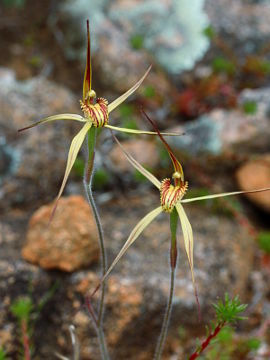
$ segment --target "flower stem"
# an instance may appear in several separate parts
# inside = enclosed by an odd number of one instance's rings
[[[103,231],[99,215],[93,196],[92,189],[93,169],[94,165],[95,151],[96,135],[97,129],[93,126],[88,133],[88,158],[85,169],[84,180],[83,182],[87,198],[93,213],[95,220],[98,232],[99,243],[101,254],[102,277],[106,272],[107,264],[106,257],[106,253],[105,249]],[[99,304],[98,313],[97,317],[93,318],[97,332],[98,337],[103,360],[104,359],[109,359],[108,354],[105,342],[104,335],[102,328],[102,324],[104,312],[104,308],[105,288],[106,284],[103,281],[101,288],[101,294]]]
[[[154,360],[160,360],[162,353],[167,334],[172,308],[175,280],[175,272],[177,260],[177,251],[176,236],[177,224],[178,220],[177,213],[174,208],[170,216],[171,241],[170,256],[170,267],[171,273],[170,286],[170,290],[165,313],[164,317],[161,331],[158,342],[156,348]]]

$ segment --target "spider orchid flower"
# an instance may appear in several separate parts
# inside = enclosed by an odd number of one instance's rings
[[[43,119],[33,124],[18,130],[20,132],[45,123],[60,120],[71,120],[80,122],[84,124],[82,128],[73,139],[71,143],[68,155],[67,163],[64,176],[60,190],[56,199],[56,203],[57,203],[63,192],[68,178],[77,156],[87,134],[92,126],[96,128],[100,128],[104,127],[126,133],[139,134],[157,135],[155,132],[143,131],[133,129],[121,128],[109,125],[109,114],[115,109],[137,90],[151,70],[151,65],[147,70],[140,80],[126,92],[109,104],[105,98],[96,98],[96,94],[92,87],[91,47],[90,42],[89,22],[87,19],[87,54],[83,85],[83,98],[80,103],[83,114],[83,116],[76,114],[70,114],[68,113],[50,116]],[[174,133],[167,133],[163,135],[179,135]]]
[[[199,308],[198,298],[195,284],[193,258],[193,233],[191,225],[182,204],[203,200],[236,195],[247,193],[253,193],[265,191],[269,191],[270,187],[266,188],[247,191],[239,191],[223,193],[192,198],[188,199],[183,199],[188,189],[188,182],[184,180],[184,173],[181,164],[174,155],[172,150],[165,140],[154,122],[143,112],[145,116],[151,123],[157,132],[161,140],[165,146],[173,163],[174,171],[172,175],[173,183],[171,179],[167,178],[160,182],[157,178],[136,161],[123,147],[115,136],[115,139],[122,150],[125,156],[132,166],[142,174],[159,190],[160,196],[160,206],[159,206],[150,212],[134,227],[127,240],[114,260],[99,284],[91,295],[93,296],[103,282],[128,249],[140,235],[143,231],[161,212],[170,213],[175,209],[176,209],[182,229],[186,254],[188,258],[196,300]]]

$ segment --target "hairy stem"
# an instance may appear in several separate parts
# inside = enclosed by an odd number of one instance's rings
[[[224,321],[223,323],[219,323],[215,328],[202,343],[199,349],[196,350],[189,358],[189,360],[193,360],[197,359],[200,355],[208,346],[210,344],[211,340],[215,338],[223,327],[224,327],[225,323]]]
[[[24,318],[21,323],[22,336],[23,342],[24,352],[24,356],[25,360],[31,360],[30,346],[30,342],[28,334],[27,323],[27,322]]]
[[[154,360],[160,360],[161,358],[163,349],[167,334],[172,308],[175,280],[175,272],[177,260],[177,252],[176,235],[177,225],[178,219],[176,210],[174,209],[170,215],[171,242],[170,255],[170,267],[171,271],[170,286],[170,290],[165,313],[159,338],[156,348]]]
[[[95,148],[96,136],[97,128],[92,127],[88,134],[88,158],[85,169],[84,180],[83,182],[87,198],[93,213],[97,228],[98,232],[99,243],[101,254],[102,277],[106,272],[107,264],[106,257],[106,253],[105,249],[103,231],[98,211],[93,197],[92,188],[93,171],[95,154]],[[102,328],[102,324],[104,312],[104,308],[105,288],[106,284],[103,281],[101,288],[101,294],[99,304],[98,313],[96,317],[93,311],[89,312],[94,321],[97,332],[98,337],[103,360],[104,359],[109,359],[108,354],[105,342],[104,335]]]

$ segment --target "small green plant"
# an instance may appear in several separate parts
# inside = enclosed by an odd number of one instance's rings
[[[26,360],[31,360],[32,346],[30,340],[32,332],[32,324],[30,327],[30,315],[33,309],[33,305],[32,300],[28,297],[23,298],[19,298],[14,301],[11,306],[10,309],[12,313],[16,318],[18,322],[21,340],[22,348],[22,357]]]
[[[143,48],[144,43],[144,39],[142,35],[137,34],[132,36],[131,35],[130,42],[130,46],[135,50],[141,50],[139,49]]]
[[[211,328],[207,328],[207,332],[206,339],[198,346],[196,350],[189,358],[189,360],[194,360],[200,357],[200,355],[211,345],[215,344],[208,352],[205,358],[209,360],[213,360],[219,358],[223,360],[231,359],[232,352],[236,349],[232,346],[233,328],[230,326],[234,324],[238,321],[247,319],[241,315],[248,305],[241,303],[238,296],[232,299],[231,300],[226,292],[224,302],[220,300],[217,304],[213,304],[216,314],[216,321],[211,324]],[[218,356],[222,353],[222,357]]]
[[[152,86],[148,85],[147,87],[146,85],[143,91],[143,93],[144,97],[149,98],[153,98],[156,94],[155,88]]]
[[[257,103],[254,101],[247,101],[243,103],[243,111],[248,115],[252,115],[256,114],[257,110]]]
[[[31,294],[24,297],[20,297],[14,300],[10,307],[10,311],[16,319],[18,323],[19,327],[18,326],[19,331],[18,331],[20,338],[20,342],[22,346],[21,357],[25,360],[30,360],[34,350],[31,338],[34,331],[35,324],[39,317],[44,306],[51,298],[55,292],[58,286],[58,283],[55,283],[50,290],[43,295],[36,305],[34,304],[32,299]],[[1,354],[0,359],[1,360]]]
[[[208,26],[203,30],[203,34],[208,38],[210,39],[214,38],[214,37],[216,34],[214,28],[210,25]]]
[[[0,347],[0,360],[8,360],[6,353],[3,347],[1,345]]]
[[[109,175],[107,171],[105,169],[101,168],[99,170],[98,168],[94,174],[93,183],[94,188],[98,190],[102,189],[103,188],[107,185],[108,185],[109,181]]]
[[[258,242],[260,247],[265,253],[270,254],[270,232],[268,231],[264,231],[266,232],[260,232],[258,236]]]
[[[220,73],[225,73],[228,75],[233,75],[235,72],[235,67],[234,63],[230,61],[223,57],[217,57],[213,60],[212,65],[212,67],[215,72]]]

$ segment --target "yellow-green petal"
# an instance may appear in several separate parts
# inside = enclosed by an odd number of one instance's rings
[[[92,125],[91,123],[86,123],[76,136],[73,139],[69,150],[67,163],[65,172],[61,187],[57,196],[54,208],[53,209],[51,219],[56,209],[57,203],[62,194],[67,181],[69,175],[76,159],[79,151],[82,145],[86,135]]]
[[[239,191],[223,193],[218,194],[208,195],[204,196],[181,200],[182,203],[186,203],[203,200],[211,199],[221,197],[231,196],[243,194],[260,192],[267,191],[269,191],[270,189],[270,188],[260,188],[262,189],[258,189],[246,191]]]
[[[123,152],[123,153],[132,166],[134,167],[143,175],[154,185],[160,190],[161,182],[152,174],[136,161],[124,148],[117,138],[113,135],[115,140],[118,144]]]
[[[116,131],[133,134],[153,135],[159,135],[157,134],[159,133],[155,132],[140,130],[132,129],[120,127],[113,126],[108,124],[106,124],[105,127],[109,128]],[[178,136],[183,134],[177,133],[161,133],[162,135],[167,136]]]
[[[126,92],[111,103],[108,106],[108,113],[112,112],[112,111],[122,103],[137,90],[144,80],[150,71],[152,66],[150,66],[147,70],[146,72],[140,80],[132,87]]]
[[[70,120],[82,122],[86,122],[87,120],[83,117],[81,115],[73,114],[58,114],[60,115],[55,115],[47,117],[26,127],[22,128],[18,130],[19,132],[22,131],[26,130],[41,124],[54,121],[61,120]]]

